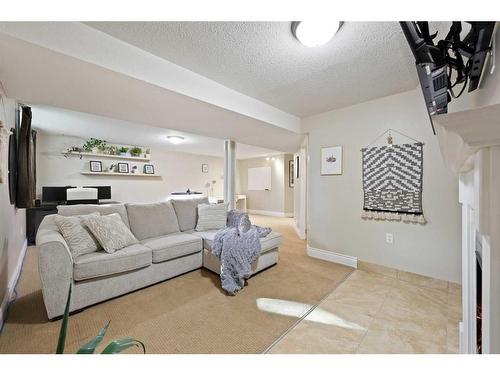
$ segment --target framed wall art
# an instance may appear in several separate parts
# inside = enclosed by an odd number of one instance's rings
[[[154,168],[154,166],[150,164],[146,164],[145,166],[144,164],[144,174],[153,174],[155,173]]]
[[[339,146],[335,146],[325,147],[321,148],[321,175],[342,175],[343,171],[342,167],[342,146],[338,145]]]
[[[93,172],[101,172],[103,171],[102,166],[102,162],[100,161],[90,161],[90,171]]]
[[[117,165],[117,169],[118,173],[129,173],[129,164],[127,163],[118,163]]]

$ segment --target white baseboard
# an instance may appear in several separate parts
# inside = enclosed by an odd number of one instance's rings
[[[8,307],[8,306],[14,295],[14,291],[21,273],[23,262],[26,254],[27,246],[27,240],[25,240],[17,263],[13,273],[8,283],[8,287],[3,300],[0,306],[0,329],[2,328],[4,320]]]
[[[295,229],[297,236],[301,239],[303,240],[307,237],[303,236],[303,235],[297,226],[298,225],[294,222],[293,228]]]
[[[259,210],[251,209],[247,209],[247,213],[252,214],[268,216],[279,217],[286,217],[290,218],[293,217],[293,213],[289,213],[274,211]]]
[[[357,268],[357,261],[358,261],[357,257],[351,256],[346,255],[334,252],[316,248],[310,247],[312,246],[307,245],[307,254],[312,257],[332,262],[341,264],[355,268]]]

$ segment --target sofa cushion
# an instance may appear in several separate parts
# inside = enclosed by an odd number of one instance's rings
[[[259,239],[262,247],[261,254],[278,247],[282,244],[282,235],[276,232],[272,232],[267,236]],[[207,250],[212,251],[211,245],[215,235],[218,232],[214,230],[214,231],[193,232],[192,234],[199,236],[203,239],[203,248]]]
[[[141,241],[141,243],[147,247],[152,249],[152,259],[153,263],[158,263],[177,258],[199,252],[202,250],[202,240],[200,237],[189,234],[181,233],[177,233]]]
[[[86,225],[90,231],[99,242],[102,247],[106,252],[111,253],[131,245],[139,243],[127,226],[123,222],[119,214],[114,213],[106,216],[86,216],[83,220],[84,225]]]
[[[130,271],[149,266],[152,262],[152,250],[143,245],[139,244],[134,244],[111,254],[104,251],[99,251],[79,256],[74,261],[74,280],[79,281]]]
[[[196,226],[198,219],[198,204],[208,204],[209,202],[208,197],[203,198],[183,199],[171,199],[174,208],[178,219],[179,226],[181,231],[193,230]]]
[[[83,224],[83,220],[87,217],[100,216],[98,212],[87,215],[71,216],[54,215],[54,220],[59,230],[67,244],[73,257],[73,258],[102,249],[100,244],[87,227]]]
[[[175,211],[170,201],[151,204],[127,204],[126,206],[130,224],[130,227],[135,236],[140,240],[162,236],[181,231],[180,230]]]
[[[198,205],[198,219],[196,227],[196,231],[204,231],[217,229],[221,229],[225,227],[227,222],[227,215],[228,203],[222,203],[220,204],[202,204]]]
[[[58,214],[64,216],[86,215],[91,213],[98,212],[102,215],[109,215],[114,213],[118,213],[121,217],[126,226],[129,227],[129,222],[126,209],[124,204],[105,204],[101,205],[87,204],[79,204],[77,205],[61,205],[57,206]]]

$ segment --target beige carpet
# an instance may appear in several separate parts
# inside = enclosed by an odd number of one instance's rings
[[[268,225],[285,236],[278,265],[262,272],[248,280],[248,285],[235,297],[226,296],[220,287],[218,276],[206,270],[197,270],[181,276],[91,307],[70,317],[67,340],[67,352],[75,352],[79,346],[94,336],[107,320],[112,321],[104,342],[127,336],[139,339],[145,343],[148,353],[261,353],[300,319],[258,310],[256,302],[258,298],[278,299],[311,304],[316,304],[336,287],[353,270],[347,267],[311,258],[306,255],[306,243],[298,238],[292,226],[292,219],[253,216],[251,220],[260,225]],[[0,353],[54,353],[61,321],[49,322],[44,309],[37,268],[37,255],[35,247],[29,247],[21,277],[17,288],[18,298],[10,307],[8,316],[0,337]]]

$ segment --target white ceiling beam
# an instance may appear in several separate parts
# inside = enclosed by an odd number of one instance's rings
[[[301,133],[300,118],[278,109],[251,97],[247,96],[200,75],[136,47],[126,43],[98,30],[78,22],[5,22],[0,24],[0,32],[75,58],[94,64],[202,101],[253,118],[296,133]]]
[[[300,143],[301,135],[297,133],[239,113],[195,99],[147,82],[81,60],[4,34],[0,33],[0,78],[8,96],[21,100],[28,104],[37,104],[51,106],[123,120],[136,123],[223,139],[232,139],[238,142],[284,152],[293,152]]]

